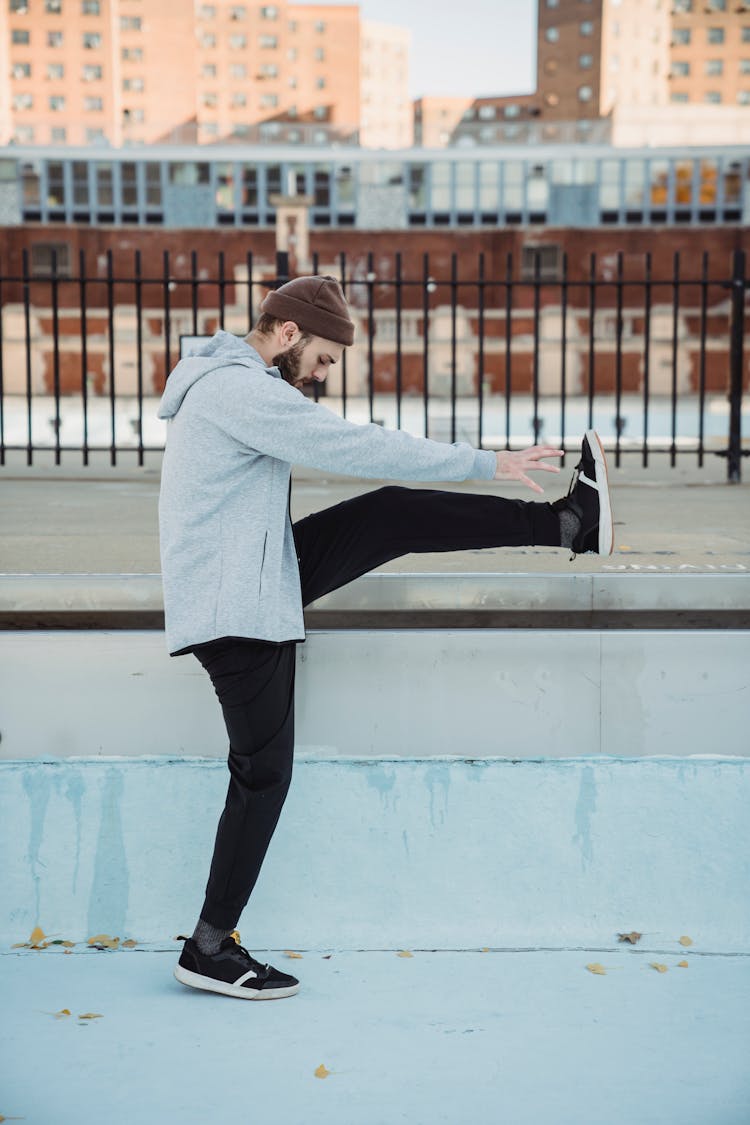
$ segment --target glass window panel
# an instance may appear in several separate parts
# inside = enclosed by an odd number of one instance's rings
[[[171,162],[169,166],[170,183],[183,186],[203,185],[209,183],[209,167],[207,163],[187,162]]]
[[[475,164],[471,162],[461,162],[456,165],[456,206],[459,211],[473,211],[476,205],[475,172]]]
[[[123,206],[131,208],[137,207],[138,200],[137,195],[137,167],[135,163],[131,162],[124,162],[121,166],[121,190]]]
[[[523,165],[517,161],[508,161],[503,165],[502,172],[503,178],[502,199],[504,210],[519,211],[523,209],[524,195],[524,176]]]
[[[549,187],[545,170],[543,166],[533,166],[530,170],[529,177],[527,181],[527,197],[529,210],[540,211],[546,210],[548,203]]]
[[[336,174],[338,201],[339,210],[353,211],[354,207],[354,178],[352,168],[347,166],[339,168]]]
[[[682,207],[688,207],[692,205],[693,199],[693,160],[679,160],[675,166],[675,205]]]
[[[668,162],[665,160],[654,160],[650,162],[649,176],[650,184],[650,201],[652,206],[657,207],[665,207],[668,201]]]
[[[274,194],[279,194],[281,191],[281,165],[268,165],[266,168],[266,186],[267,196]],[[268,204],[270,207],[270,200]]]
[[[446,211],[451,209],[451,166],[448,162],[438,161],[432,167],[431,190],[431,206],[433,211]]]
[[[23,202],[25,207],[39,207],[41,198],[40,189],[40,164],[35,162],[33,162],[23,164]]]
[[[232,163],[217,163],[216,170],[216,188],[215,201],[218,210],[232,212],[234,211],[234,169]]]
[[[700,161],[699,177],[700,175],[699,196],[699,201],[701,205],[715,205],[717,201],[717,190],[718,164],[717,160],[709,159],[704,159]]]
[[[493,211],[498,209],[500,201],[499,192],[498,165],[495,163],[481,162],[479,172],[479,206],[482,211]]]
[[[419,164],[420,165],[412,164],[409,168],[409,205],[411,209],[419,211],[426,211],[426,172],[425,165]]]
[[[47,198],[48,206],[62,206],[65,202],[64,179],[64,167],[62,163],[55,162],[48,164],[47,168],[48,174],[48,193]]]
[[[113,167],[111,163],[97,163],[95,168],[97,199],[98,205],[103,206],[113,206]]]
[[[600,165],[600,181],[599,202],[601,210],[619,210],[621,201],[620,177],[621,165],[620,160],[603,160]]]
[[[250,165],[244,165],[242,169],[241,194],[241,203],[244,208],[256,208],[258,205],[258,176],[257,167]]]
[[[331,171],[329,166],[318,164],[314,170],[314,206],[330,207],[330,189]]]
[[[78,161],[73,163],[73,200],[74,204],[88,206],[89,202],[88,171],[88,166],[86,162]]]
[[[162,203],[161,172],[161,168],[159,164],[155,163],[146,163],[146,205],[151,206],[160,207]]]
[[[727,205],[735,205],[740,203],[741,197],[741,165],[737,162],[733,162],[725,166],[724,175],[724,203]]]

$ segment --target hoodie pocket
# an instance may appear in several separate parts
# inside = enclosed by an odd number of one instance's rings
[[[263,579],[263,570],[265,562],[266,553],[268,538],[268,531],[265,531],[260,563],[259,584],[258,591],[259,599],[262,593]]]

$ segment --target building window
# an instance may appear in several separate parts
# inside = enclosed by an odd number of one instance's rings
[[[31,78],[31,64],[27,63],[16,63],[12,69],[12,75],[14,79]]]
[[[126,123],[138,122],[141,123],[145,120],[145,112],[143,108],[125,108],[123,111],[123,117]]]
[[[581,21],[580,28],[580,34],[585,37],[589,37],[593,36],[594,26],[593,22],[589,20]]]
[[[9,9],[11,13],[24,14],[28,14],[29,6],[28,0],[10,0]]]
[[[34,140],[34,130],[32,126],[24,125],[19,125],[15,127],[13,137],[16,143],[23,144],[32,144]]]
[[[12,43],[16,45],[29,45],[30,41],[30,32],[27,30],[13,29],[12,34]]]
[[[671,104],[685,104],[689,103],[689,95],[686,93],[672,93],[670,97]]]
[[[707,104],[722,104],[722,95],[720,91],[708,91],[704,96],[704,102]]]
[[[743,26],[741,30],[741,42],[746,43],[750,43],[750,26]]]
[[[238,80],[246,79],[247,75],[247,69],[245,64],[232,64],[230,68],[230,73],[232,78]],[[261,72],[263,72],[263,68],[261,68]]]
[[[326,81],[324,77],[317,77],[315,81],[315,87],[318,89],[323,89],[326,85]]]
[[[260,99],[260,106],[263,108],[273,108],[277,107],[279,102],[278,95],[274,94],[263,94]]]
[[[278,8],[275,6],[266,5],[268,6],[261,6],[260,13],[262,19],[270,20],[274,20],[278,19]]]
[[[186,163],[169,163],[169,178],[171,183],[184,186],[208,185],[210,181],[209,165],[205,163],[184,162]]]
[[[120,19],[120,26],[121,30],[133,30],[140,31],[142,28],[142,21],[140,17],[126,16],[122,16]]]
[[[103,108],[103,99],[99,97],[84,97],[84,110],[87,112],[102,112]]]
[[[49,109],[53,112],[61,112],[65,110],[65,97],[61,95],[55,95],[49,97]]]
[[[483,120],[493,120],[496,116],[496,107],[492,105],[484,105],[479,107],[478,112],[478,117]]]
[[[743,105],[750,105],[750,90],[742,90],[737,93],[737,100],[738,104]]]
[[[314,27],[315,32],[320,33],[324,33],[326,30],[326,25],[325,21],[319,20],[315,22]]]
[[[198,18],[204,20],[212,20],[216,18],[216,8],[212,5],[203,4],[199,7],[198,14]]]
[[[55,144],[60,143],[62,144],[66,143],[67,137],[67,131],[65,127],[60,126],[56,126],[51,128],[51,141]]]
[[[690,63],[686,61],[675,61],[672,65],[672,75],[675,77],[688,77],[690,74]]]
[[[584,85],[578,88],[578,101],[585,103],[591,101],[593,94],[592,86]]]
[[[139,92],[144,90],[144,80],[138,76],[133,78],[127,78],[123,80],[123,90]]]
[[[750,75],[750,59],[740,59],[739,71],[741,75]]]
[[[229,45],[231,49],[244,49],[247,45],[247,37],[243,34],[237,34],[230,36]]]
[[[550,9],[559,7],[559,0],[546,0],[546,7]]]
[[[204,64],[202,67],[202,77],[207,78],[215,78],[217,73],[217,68],[215,64]]]
[[[97,33],[87,33],[89,32],[83,34],[82,43],[84,49],[97,49],[101,47],[102,41],[101,35]]]
[[[98,65],[85,65],[82,70],[82,78],[84,82],[88,82],[97,81],[102,79],[102,67]]]
[[[715,27],[707,28],[707,40],[709,44],[723,44],[725,40],[725,33],[723,28]]]
[[[693,0],[673,0],[673,13],[688,13],[693,11]]]
[[[723,75],[723,61],[719,59],[710,59],[705,61],[705,74],[708,76],[719,76]]]
[[[710,11],[725,12],[727,9],[726,0],[707,0],[707,7]]]
[[[95,144],[103,141],[106,139],[104,131],[101,127],[91,127],[86,129],[85,133],[86,137],[86,142]]]
[[[14,110],[25,110],[33,108],[33,95],[29,93],[22,93],[13,95],[12,103]]]
[[[517,104],[509,104],[504,107],[503,114],[506,119],[516,118],[520,116],[520,106]]]
[[[288,87],[292,89],[296,89],[298,84],[298,79],[294,76],[290,76],[287,81]]]
[[[550,27],[545,30],[545,40],[550,43],[557,43],[559,40],[559,32],[558,28],[554,27]]]
[[[96,16],[100,15],[100,0],[82,0],[82,15],[92,15]]]
[[[259,38],[259,46],[264,49],[273,49],[278,47],[278,37],[271,35],[261,35]]]
[[[316,61],[325,61],[325,51],[323,47],[319,47],[315,49],[314,56]]]
[[[230,19],[234,21],[242,21],[246,19],[247,13],[245,6],[233,6],[230,11]]]
[[[290,20],[288,24],[288,30],[292,33],[297,32],[298,28],[298,22],[295,20]]]
[[[69,243],[59,242],[40,242],[31,245],[31,274],[35,277],[48,277],[53,275],[53,263],[58,276],[71,274],[71,247]],[[53,165],[56,169],[59,165]],[[63,202],[61,197],[59,203]]]
[[[139,47],[127,47],[122,49],[122,59],[126,61],[142,61],[143,57],[143,49]]]
[[[247,103],[247,98],[245,92],[234,92],[231,97],[231,103],[232,107],[244,107]]]
[[[313,114],[316,119],[323,120],[327,119],[328,115],[328,108],[325,106],[315,106],[313,112]]]
[[[62,0],[45,0],[45,12],[49,14],[62,14]]]
[[[213,92],[204,92],[201,96],[201,103],[204,107],[213,108],[217,107],[218,103],[218,95]]]
[[[591,69],[593,65],[593,55],[588,53],[579,55],[578,63],[580,69]]]
[[[672,34],[672,46],[689,45],[691,41],[691,28],[674,28]]]
[[[216,36],[211,33],[206,33],[201,36],[200,40],[202,48],[207,49],[214,48],[216,45]]]
[[[218,123],[212,122],[200,124],[200,130],[203,136],[217,136],[219,131],[218,127]]]
[[[63,47],[63,33],[60,31],[49,31],[47,34],[47,46],[51,48]]]
[[[296,61],[298,57],[298,48],[289,48],[287,51],[287,59],[290,61]]]

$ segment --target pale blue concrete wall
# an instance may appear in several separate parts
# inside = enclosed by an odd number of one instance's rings
[[[678,937],[689,933],[697,951],[750,951],[750,763],[742,758],[509,760],[503,759],[301,759],[297,761],[291,793],[256,892],[239,925],[250,947],[419,948],[610,946],[618,931],[640,930],[650,947],[679,951]],[[9,761],[0,765],[0,942],[25,941],[33,926],[77,942],[99,932],[159,944],[192,927],[201,904],[216,825],[227,785],[225,763],[198,759],[67,759],[63,761]]]

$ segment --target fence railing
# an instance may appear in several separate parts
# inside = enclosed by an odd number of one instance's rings
[[[419,261],[338,255],[334,262],[313,257],[310,270],[340,277],[357,326],[356,342],[316,395],[352,421],[376,421],[442,440],[466,440],[487,448],[513,448],[534,439],[576,446],[582,429],[597,425],[619,464],[624,455],[637,455],[645,468],[653,452],[666,452],[673,467],[681,457],[726,457],[728,480],[741,480],[743,399],[750,380],[743,342],[748,278],[745,253],[737,250],[730,271],[716,271],[704,252],[697,275],[686,275],[677,252],[669,276],[656,276],[649,252],[637,259],[591,257],[585,270],[571,271],[566,257],[533,252],[520,261],[450,256],[448,271],[438,272],[426,253]],[[53,453],[56,465],[71,453],[88,465],[92,453],[106,452],[112,465],[162,450],[165,429],[156,417],[156,402],[188,336],[210,336],[220,327],[244,336],[250,331],[264,292],[289,278],[289,256],[278,253],[273,264],[219,254],[210,272],[192,255],[161,255],[161,270],[145,270],[139,250],[128,264],[108,253],[92,268],[82,250],[77,261],[32,262],[25,250],[20,271],[0,275],[0,465],[18,453],[31,465],[37,452]]]

